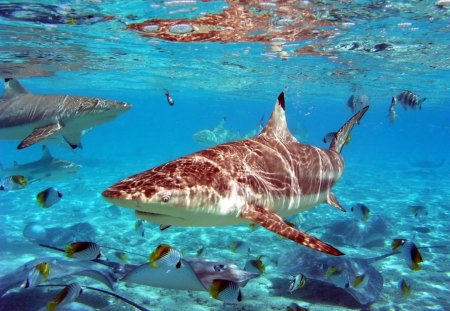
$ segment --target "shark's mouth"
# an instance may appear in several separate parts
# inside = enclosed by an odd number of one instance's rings
[[[137,210],[135,210],[135,215],[140,218],[146,220],[156,223],[165,224],[172,224],[173,222],[177,223],[185,221],[185,218],[180,217],[167,214],[158,213],[152,212],[148,212]]]

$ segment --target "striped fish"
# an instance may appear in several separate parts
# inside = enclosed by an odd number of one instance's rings
[[[10,191],[19,190],[24,188],[28,185],[28,181],[27,177],[20,175],[12,175],[14,176],[9,176],[2,179],[1,181],[0,190],[5,191]]]
[[[66,253],[67,257],[76,259],[81,260],[92,260],[97,259],[101,257],[101,253],[100,248],[98,244],[94,242],[76,242],[66,246]]]
[[[83,291],[82,287],[78,283],[74,282],[66,286],[58,295],[54,300],[48,303],[47,308],[48,311],[52,311],[56,310],[57,307],[68,304],[74,301],[81,295]]]
[[[182,255],[179,251],[172,247],[168,245],[164,244],[160,244],[155,250],[155,251],[150,254],[150,260],[149,258],[151,268],[171,268],[175,267],[177,269],[181,267],[181,259]]]
[[[242,301],[243,297],[239,285],[235,282],[227,280],[219,279],[214,279],[210,287],[210,292],[211,296],[215,299],[220,300],[226,303],[233,303]]]
[[[416,109],[416,107],[422,108],[422,103],[427,99],[425,98],[421,98],[420,100],[419,96],[414,93],[410,91],[404,91],[396,96],[395,95],[395,100],[401,103],[403,108],[406,110],[409,107],[413,109]]]

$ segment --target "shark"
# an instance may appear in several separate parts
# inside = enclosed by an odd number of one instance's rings
[[[32,94],[23,87],[18,80],[11,78],[6,78],[4,95],[0,99],[0,139],[21,141],[17,148],[22,149],[47,139],[61,137],[74,149],[81,147],[81,138],[83,133],[93,127],[110,121],[131,108],[130,104],[123,102],[90,97],[66,95],[48,95]]]
[[[224,144],[202,150],[166,163],[120,181],[103,191],[102,196],[107,201],[115,205],[133,209],[139,218],[165,226],[218,226],[256,223],[275,233],[293,241],[321,252],[337,256],[344,255],[341,251],[285,222],[283,218],[308,210],[321,203],[327,203],[345,212],[331,190],[343,174],[344,164],[341,151],[353,126],[358,123],[369,107],[364,107],[341,127],[331,142],[328,150],[300,143],[289,131],[286,119],[284,93],[280,93],[270,118],[261,133],[254,137]]]
[[[42,148],[42,155],[40,159],[32,162],[21,164],[14,162],[13,166],[9,168],[4,168],[0,163],[0,175],[5,176],[20,175],[25,176],[30,180],[44,180],[42,179],[55,180],[66,179],[76,174],[81,167],[82,166],[71,161],[55,158],[52,156],[47,146],[43,145]]]

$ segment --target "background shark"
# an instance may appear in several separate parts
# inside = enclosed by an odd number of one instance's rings
[[[260,134],[254,138],[223,144],[188,155],[144,172],[130,177],[112,186],[103,192],[103,197],[113,204],[134,209],[137,216],[145,220],[164,225],[193,226],[215,226],[245,223],[256,223],[280,235],[316,250],[334,255],[343,255],[339,250],[287,224],[282,218],[307,210],[321,203],[326,203],[343,210],[331,190],[343,173],[344,165],[340,152],[354,124],[358,123],[369,107],[365,107],[353,116],[336,134],[328,150],[299,143],[288,129],[286,121],[284,94],[280,93],[269,122]]]
[[[54,158],[50,153],[47,147],[44,144],[43,149],[43,155],[39,160],[20,165],[16,161],[13,167],[9,168],[3,168],[0,164],[0,176],[6,176],[19,175],[26,176],[30,180],[36,180],[49,179],[53,180],[64,179],[76,174],[81,167],[81,165],[65,160]]]
[[[131,105],[123,102],[87,97],[64,95],[45,95],[31,94],[15,79],[5,79],[5,89],[4,96],[0,98],[0,139],[15,140],[21,140],[18,149],[25,148],[53,136],[61,136],[73,148],[81,147],[81,138],[83,131],[112,120],[120,114],[130,109]]]

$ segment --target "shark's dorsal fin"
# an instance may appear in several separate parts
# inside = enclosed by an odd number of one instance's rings
[[[41,159],[47,159],[52,158],[51,154],[47,146],[45,145],[42,146],[43,153]]]
[[[11,98],[19,95],[28,94],[29,92],[21,85],[19,81],[15,79],[5,78],[5,90],[4,97],[9,98]]]
[[[285,113],[285,105],[284,94],[282,91],[278,97],[278,98],[270,118],[268,122],[262,131],[260,135],[263,136],[275,137],[278,139],[285,139],[293,137],[288,128]]]

